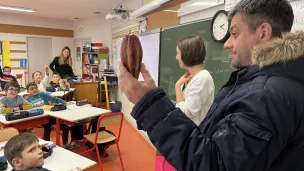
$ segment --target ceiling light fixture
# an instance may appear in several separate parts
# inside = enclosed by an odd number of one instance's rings
[[[9,10],[19,11],[26,12],[36,12],[32,9],[18,7],[15,7],[11,6],[0,5],[0,9]]]

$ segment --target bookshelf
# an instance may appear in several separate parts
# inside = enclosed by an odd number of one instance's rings
[[[108,62],[108,50],[105,50],[101,51],[97,52],[99,53],[94,53],[86,52],[82,53],[82,78],[84,79],[88,77],[92,78],[94,73],[98,78],[100,78],[99,73],[101,71],[105,69],[104,67],[106,66]],[[104,58],[107,62],[102,62]]]

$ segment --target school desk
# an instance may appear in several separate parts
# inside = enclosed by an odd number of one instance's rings
[[[104,114],[109,113],[112,111],[94,107],[90,106],[92,105],[76,106],[76,104],[72,104],[67,106],[67,110],[53,112],[49,111],[45,111],[49,116],[55,118],[56,120],[56,144],[59,145],[60,143],[60,124],[72,125],[72,126],[76,124],[79,121],[84,120],[89,118],[93,118],[97,116],[103,115]]]
[[[49,118],[48,114],[44,113],[45,114],[37,116],[25,118],[11,121],[7,121],[4,114],[0,114],[0,123],[1,123],[3,128],[9,127],[13,127],[19,130],[23,130],[28,128],[32,128],[38,126],[49,123]]]

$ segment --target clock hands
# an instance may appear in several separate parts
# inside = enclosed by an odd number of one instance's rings
[[[222,27],[226,24],[223,24],[219,27],[224,30],[226,30]]]

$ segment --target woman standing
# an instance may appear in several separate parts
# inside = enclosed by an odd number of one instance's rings
[[[175,86],[176,94],[176,107],[185,113],[192,121],[198,125],[200,124],[206,115],[214,99],[214,83],[212,78],[209,72],[205,69],[204,64],[206,53],[206,49],[203,40],[198,36],[188,36],[180,39],[177,45],[176,50],[176,60],[178,61],[180,68],[185,69],[187,72],[177,81]],[[176,171],[174,167],[169,164],[158,151],[156,155],[156,160],[155,171]]]
[[[195,123],[199,125],[206,115],[214,99],[214,84],[213,79],[209,72],[205,69],[204,64],[206,53],[206,49],[203,40],[198,36],[189,36],[181,39],[178,43],[176,50],[177,53],[176,58],[181,68],[188,71],[176,82],[175,91],[176,89],[176,106],[184,113]]]
[[[68,46],[65,46],[62,50],[60,54],[61,55],[54,58],[54,59],[49,66],[52,71],[55,72],[59,73],[60,77],[63,79],[67,80],[72,88],[74,87],[73,78],[75,78],[75,76],[72,69],[72,61],[70,49]]]

